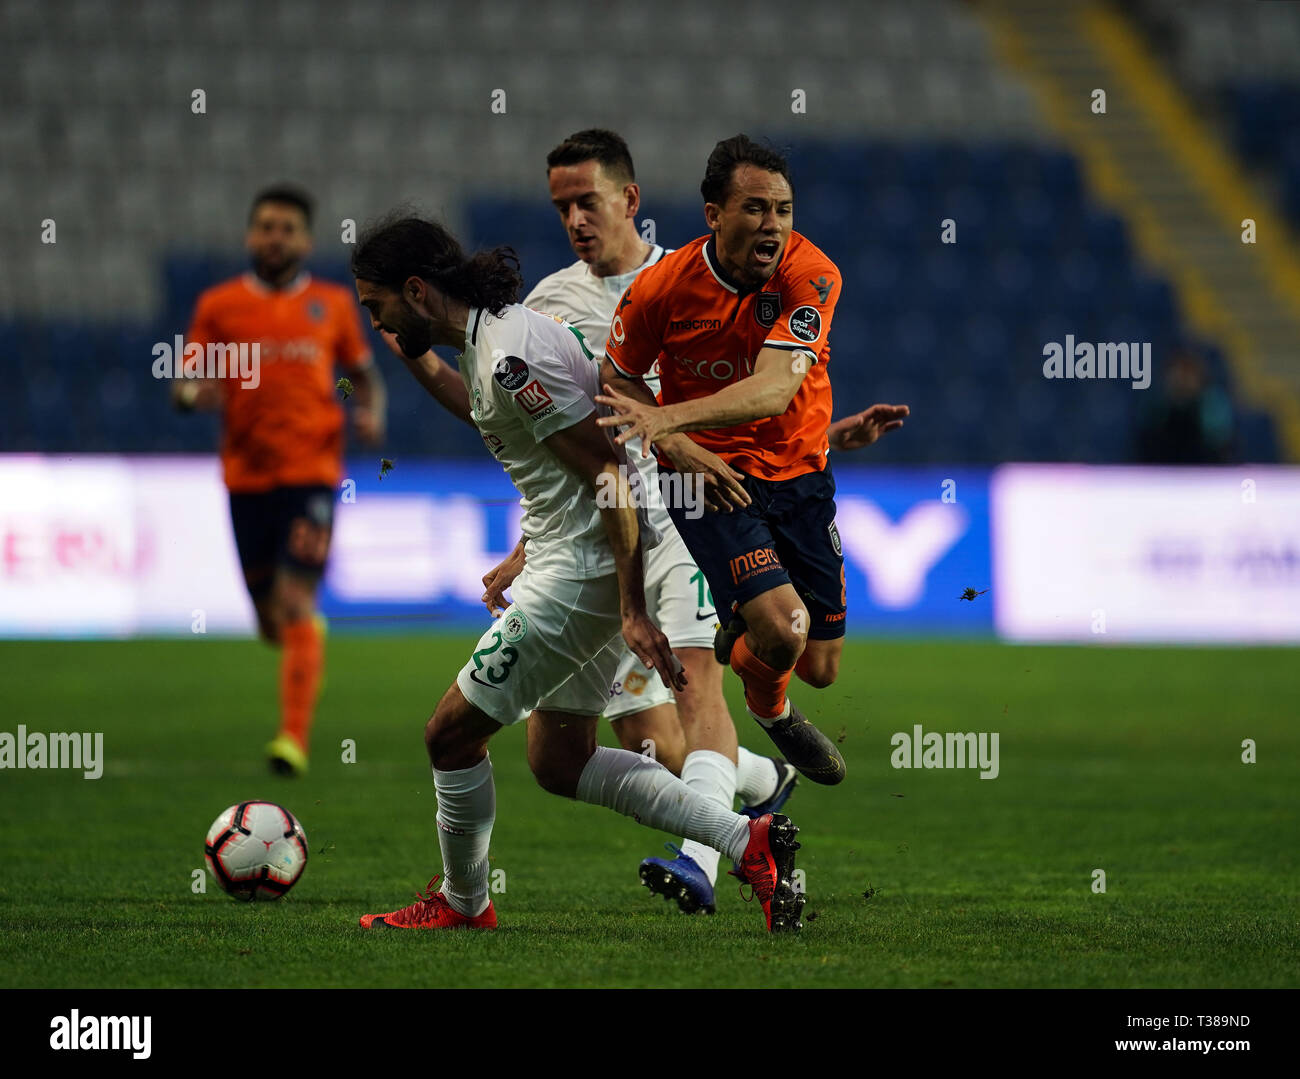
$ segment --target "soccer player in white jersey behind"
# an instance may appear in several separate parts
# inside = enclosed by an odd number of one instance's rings
[[[713,647],[717,618],[704,576],[693,561],[663,505],[655,457],[641,455],[639,442],[626,446],[640,474],[652,522],[664,539],[647,554],[646,576],[657,583],[646,590],[650,611],[685,668],[689,685],[677,694],[651,675],[633,652],[615,641],[620,657],[605,713],[622,747],[636,753],[651,745],[656,758],[690,786],[729,808],[739,795],[743,814],[754,818],[782,809],[797,779],[795,768],[780,758],[761,757],[740,746],[721,688],[724,668],[716,662]],[[662,247],[644,241],[635,227],[640,195],[626,141],[610,130],[590,129],[573,134],[547,155],[547,175],[551,198],[579,261],[541,280],[524,301],[527,307],[561,317],[580,330],[599,361],[618,300],[637,274],[666,254]],[[714,911],[719,854],[705,844],[685,840],[673,859],[647,858],[641,863],[640,878],[651,891],[676,900],[682,912]],[[504,593],[528,557],[522,545],[485,578],[485,601],[493,613],[505,605]],[[695,496],[696,512],[703,512],[702,484],[672,494]],[[712,458],[719,469],[730,471],[720,459],[684,439],[688,449]],[[738,478],[733,489],[747,501]],[[682,471],[694,481],[700,473]]]
[[[737,860],[739,874],[761,901],[769,931],[797,931],[804,898],[792,888],[797,828],[782,814],[749,819],[695,790],[657,763],[637,753],[596,746],[596,728],[620,654],[607,646],[620,635],[642,663],[679,691],[687,687],[665,638],[646,613],[642,550],[660,539],[628,488],[627,458],[597,426],[598,365],[573,327],[516,303],[520,282],[515,256],[505,248],[468,257],[441,225],[411,217],[393,217],[367,231],[352,257],[357,294],[376,328],[388,333],[418,381],[456,417],[471,420],[523,496],[527,560],[512,588],[513,601],[487,631],[426,725],[425,740],[434,774],[444,883],[401,910],[361,917],[363,928],[494,928],[497,917],[488,893],[488,852],[496,802],[488,740],[502,727],[529,718],[528,758],[539,784],[551,792],[617,810],[649,827],[685,835]],[[461,349],[458,374],[430,351],[439,343]],[[596,491],[608,483],[616,497],[597,501]]]

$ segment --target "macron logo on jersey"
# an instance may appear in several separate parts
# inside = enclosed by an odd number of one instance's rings
[[[670,321],[668,325],[669,330],[674,332],[702,330],[719,330],[722,324],[720,319],[683,319]]]

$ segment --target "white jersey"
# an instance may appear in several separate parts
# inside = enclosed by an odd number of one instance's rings
[[[542,443],[544,439],[579,422],[594,412],[599,376],[598,362],[585,350],[573,326],[514,303],[495,316],[480,308],[471,308],[466,325],[466,346],[457,363],[469,395],[473,420],[489,450],[503,466],[522,496],[528,564],[537,569],[586,577],[614,572],[614,559],[592,487],[563,465]],[[639,509],[642,545],[647,550],[656,546],[662,536]]]
[[[586,262],[579,261],[542,279],[523,301],[525,305],[539,311],[560,316],[582,332],[589,348],[598,360],[603,360],[605,347],[616,306],[624,291],[645,268],[661,260],[669,251],[655,244],[642,265],[624,274],[606,277],[595,276]],[[658,364],[645,376],[645,380],[657,398],[659,394]]]
[[[581,260],[542,279],[524,300],[526,306],[545,313],[561,317],[581,331],[589,349],[599,361],[603,359],[605,346],[617,304],[626,289],[643,270],[663,258],[669,251],[655,244],[646,260],[638,267],[622,275],[599,277],[592,273],[589,265]],[[663,533],[671,526],[671,521],[663,505],[658,480],[657,462],[653,454],[643,457],[640,438],[626,442],[627,454],[641,475],[642,489],[648,493],[652,524]],[[658,362],[643,378],[657,398],[660,392]]]

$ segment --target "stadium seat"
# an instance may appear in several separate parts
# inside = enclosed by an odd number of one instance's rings
[[[675,248],[705,233],[697,187],[709,149],[720,135],[747,129],[789,149],[796,194],[795,226],[836,261],[844,277],[832,332],[836,401],[906,400],[917,409],[906,436],[881,444],[879,460],[1125,458],[1125,452],[1083,439],[1087,428],[1129,422],[1127,403],[1106,405],[1041,379],[1042,345],[1065,336],[1149,341],[1163,350],[1184,331],[1176,295],[1135,258],[1123,219],[1086,192],[1078,159],[1047,137],[1030,92],[999,64],[980,13],[933,0],[880,0],[869,20],[844,5],[817,5],[793,17],[773,0],[757,0],[737,24],[753,45],[744,60],[718,61],[711,14],[692,0],[667,0],[656,9],[615,6],[593,21],[566,10],[514,0],[459,11],[459,37],[430,52],[427,43],[447,36],[443,7],[384,0],[230,0],[193,8],[149,0],[108,10],[93,0],[67,4],[67,50],[53,48],[41,4],[12,0],[5,31],[22,49],[23,64],[0,74],[6,98],[48,103],[50,117],[17,108],[0,115],[0,157],[32,165],[0,174],[0,203],[39,207],[60,219],[60,245],[25,266],[0,266],[0,358],[16,358],[24,420],[3,433],[6,448],[47,437],[73,447],[77,436],[58,415],[83,376],[103,403],[85,444],[211,451],[211,429],[171,414],[145,374],[150,344],[187,328],[199,292],[246,267],[240,240],[249,197],[260,184],[286,177],[305,183],[319,198],[318,250],[334,249],[338,220],[363,221],[406,198],[448,219],[467,246],[515,245],[528,285],[574,259],[542,187],[544,154],[572,129],[607,121],[630,138],[644,195],[638,224],[654,221],[656,241]],[[1300,30],[1291,16],[1249,10],[1289,6],[1152,1],[1175,30],[1180,71],[1197,58],[1199,84],[1225,102],[1244,148],[1277,174],[1284,204],[1300,219],[1300,112],[1294,88],[1300,65]],[[393,452],[482,453],[473,432],[437,422],[393,396]],[[752,71],[775,66],[794,36],[820,43],[818,59],[790,77],[808,96],[808,112],[791,114],[787,89],[756,89]],[[582,38],[585,59],[514,47],[519,36]],[[66,281],[77,267],[102,282],[81,312],[68,318]],[[970,418],[1024,391],[1026,413],[1015,423],[988,425]],[[614,44],[654,63],[642,74],[613,59]],[[312,268],[347,281],[346,253]],[[201,85],[210,95],[206,114],[190,113],[188,93]],[[1213,380],[1229,385],[1221,355],[1207,353]],[[508,93],[505,115],[486,111],[495,87]],[[5,242],[28,242],[31,233],[1,222]],[[436,121],[420,114],[425,99],[444,105]],[[940,242],[944,220],[956,222],[956,244]],[[674,49],[661,49],[662,27],[673,26]],[[302,48],[274,51],[277,34]],[[264,40],[247,33],[260,20],[269,29]]]

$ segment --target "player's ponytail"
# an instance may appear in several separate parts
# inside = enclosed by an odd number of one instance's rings
[[[473,306],[483,308],[492,314],[499,314],[503,308],[518,301],[523,282],[518,257],[510,246],[499,246],[490,250],[478,252],[464,260],[441,281],[435,281],[444,292]]]
[[[450,297],[498,315],[506,305],[517,302],[523,284],[517,256],[510,247],[498,247],[467,257],[457,240],[441,224],[407,215],[393,214],[370,226],[360,239],[351,259],[353,277],[399,291],[412,275],[424,278]]]

